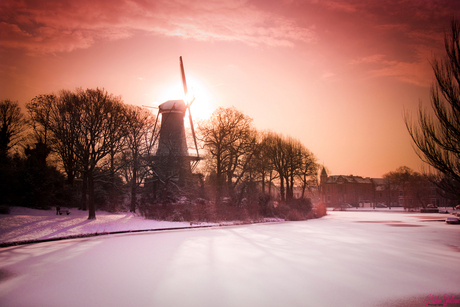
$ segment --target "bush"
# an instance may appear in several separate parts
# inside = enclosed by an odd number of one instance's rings
[[[8,206],[0,206],[0,214],[9,214],[10,212],[10,207]]]
[[[142,198],[139,205],[139,211],[141,215],[149,219],[173,221],[206,222],[239,221],[246,223],[250,223],[256,221],[260,221],[266,217],[277,217],[285,220],[296,221],[309,219],[323,216],[326,212],[324,205],[317,207],[313,210],[310,199],[295,199],[288,203],[284,203],[280,204],[275,207],[269,196],[265,194],[260,194],[258,200],[241,202],[243,205],[239,207],[235,206],[232,201],[223,202],[216,206],[214,203],[201,198],[191,202],[187,201],[180,201],[173,203],[167,203],[163,204],[150,202]]]
[[[315,215],[314,216],[315,218],[319,218],[324,216],[327,215],[327,208],[325,203],[321,202],[315,206],[314,211]]]
[[[279,218],[287,220],[294,221],[304,220],[312,218],[312,207],[311,200],[307,198],[301,198],[299,199],[294,199],[288,202],[283,204],[279,204],[274,210],[274,215]]]
[[[271,197],[269,194],[265,193],[261,193],[258,198],[258,203],[260,215],[261,215],[264,217],[273,217],[273,205],[274,204],[270,203]]]

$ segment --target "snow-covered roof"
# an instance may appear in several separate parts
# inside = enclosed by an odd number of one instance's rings
[[[173,111],[185,112],[186,108],[186,106],[183,100],[169,100],[159,105],[159,108],[160,112]]]
[[[379,186],[386,185],[388,183],[387,179],[381,178],[372,178],[372,180],[375,184],[375,185]]]
[[[365,183],[372,184],[372,182],[370,178],[368,177],[364,178],[359,176],[348,175],[350,176],[339,175],[335,175],[333,176],[329,176],[327,179],[326,183]]]

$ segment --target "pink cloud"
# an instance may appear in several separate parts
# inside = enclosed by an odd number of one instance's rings
[[[358,64],[367,63],[378,63],[382,62],[385,57],[385,55],[381,54],[375,54],[370,56],[364,57],[350,61],[350,64],[354,65]]]
[[[324,79],[329,79],[335,76],[336,76],[336,74],[332,72],[328,71],[326,71],[321,75],[321,79],[326,80]]]
[[[329,0],[327,1],[321,1],[322,4],[329,8],[334,10],[341,11],[349,13],[353,13],[357,11],[357,9],[354,4],[348,3],[344,2],[346,1],[337,1]]]
[[[432,51],[429,47],[422,45],[414,47],[415,51],[412,57],[413,61],[408,61],[393,59],[389,60],[387,55],[381,54],[376,54],[352,60],[350,64],[358,67],[362,66],[364,69],[368,68],[367,75],[372,78],[379,77],[392,77],[403,82],[425,87],[431,85],[433,76],[432,69],[429,62],[433,56]],[[373,67],[370,70],[369,67]]]
[[[7,0],[0,5],[0,19],[2,30],[0,34],[0,46],[11,48],[23,48],[32,53],[48,53],[70,51],[79,48],[86,48],[99,40],[112,40],[128,37],[137,31],[142,31],[156,35],[181,37],[196,40],[237,41],[252,45],[291,46],[300,41],[312,43],[316,39],[314,29],[301,27],[294,22],[280,15],[260,10],[243,0],[223,1],[210,0],[194,1],[172,0],[149,1],[137,0],[114,0],[109,2],[103,0],[81,1],[64,1],[60,0],[48,1],[21,1]]]
[[[416,60],[411,62],[398,61],[394,60],[390,61],[386,60],[382,60],[380,63],[383,67],[371,71],[371,75],[375,77],[393,77],[401,81],[412,84],[425,87],[431,85],[433,78],[433,73],[429,61],[432,57],[431,51],[427,48],[423,46],[418,46],[416,53]]]

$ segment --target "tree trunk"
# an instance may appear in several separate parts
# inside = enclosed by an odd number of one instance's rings
[[[87,210],[87,192],[88,180],[87,171],[86,169],[83,173],[82,183],[81,192],[81,199],[80,210]]]
[[[262,193],[265,193],[265,172],[262,172],[262,176],[261,185]]]
[[[286,186],[285,199],[286,201],[290,201],[292,198],[292,187],[290,177],[290,175],[286,175],[285,178]]]
[[[269,182],[268,193],[270,196],[271,198],[272,179],[273,181],[273,173],[274,172],[270,171],[269,176]]]
[[[66,181],[68,185],[73,186],[75,177],[75,173],[73,172],[69,172],[71,173],[67,173],[67,179]]]
[[[94,182],[93,173],[91,170],[88,174],[88,180],[89,200],[88,209],[89,213],[88,218],[89,220],[94,219],[96,219],[95,207],[94,196]]]
[[[280,174],[280,198],[281,202],[284,202],[285,200],[285,191],[284,180],[284,176]]]
[[[222,176],[222,168],[220,158],[221,157],[217,156],[216,167],[216,181],[217,185],[216,190],[216,204],[220,204],[220,198],[222,194],[222,187],[223,183]]]
[[[136,209],[137,191],[137,169],[136,162],[134,162],[133,173],[132,177],[131,190],[131,197],[130,212],[132,212],[134,213]]]

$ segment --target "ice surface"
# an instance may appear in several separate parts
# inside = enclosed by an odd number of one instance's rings
[[[34,244],[0,249],[0,306],[390,306],[395,305],[408,306],[415,302],[424,307],[424,297],[453,292],[459,299],[460,271],[460,226],[435,221],[447,217],[441,214],[362,212],[346,212],[331,212],[324,218],[306,221],[262,224],[135,234],[127,234]]]

